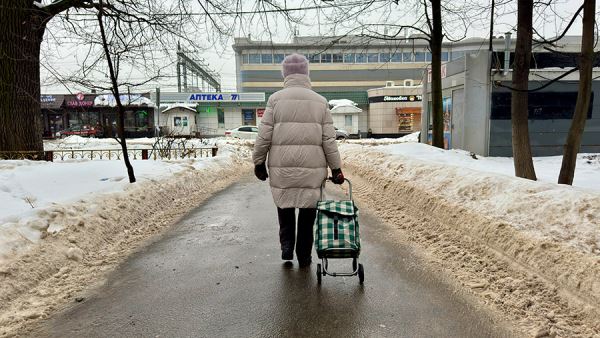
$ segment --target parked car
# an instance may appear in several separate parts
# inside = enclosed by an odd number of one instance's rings
[[[77,126],[72,126],[56,133],[56,137],[60,137],[61,138],[73,135],[77,135],[83,137],[96,137],[100,135],[101,131],[94,127],[86,125],[75,125]]]
[[[334,127],[336,132],[336,139],[339,140],[343,140],[349,138],[349,133],[345,130],[339,129],[336,127]]]
[[[240,127],[230,130],[226,131],[225,134],[226,137],[231,137],[241,139],[254,139],[257,137],[258,133],[258,127],[256,126],[240,126]]]

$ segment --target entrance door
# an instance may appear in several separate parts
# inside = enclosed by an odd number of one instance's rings
[[[63,130],[64,128],[63,119],[63,115],[61,114],[48,114],[48,122],[50,137],[55,137],[56,133]]]
[[[459,149],[464,149],[464,89],[457,89],[452,92],[452,100],[453,108],[452,106],[451,125],[451,132],[452,148]]]
[[[243,125],[248,125],[255,126],[256,124],[256,111],[253,109],[242,109],[242,119]]]

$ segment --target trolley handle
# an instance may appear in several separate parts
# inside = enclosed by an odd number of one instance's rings
[[[327,181],[332,181],[333,183],[333,177],[328,177],[324,179],[322,184],[320,188],[320,196],[319,200],[322,201],[323,199],[323,192],[325,185]],[[352,184],[350,180],[346,178],[344,178],[344,181],[348,183],[349,189],[349,197],[351,201],[352,199]]]

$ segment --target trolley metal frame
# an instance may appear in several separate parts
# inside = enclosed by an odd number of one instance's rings
[[[320,258],[322,263],[317,264],[317,279],[319,284],[321,284],[322,276],[328,275],[333,277],[344,276],[349,277],[358,275],[361,286],[364,281],[364,266],[358,261],[359,251],[351,248],[335,248],[333,249],[325,249],[321,251]],[[328,271],[328,259],[347,259],[352,257],[352,272],[332,272]],[[340,257],[327,257],[327,251],[332,252],[336,252],[336,254],[346,251],[348,252],[348,256]],[[320,196],[319,200],[323,202],[323,193],[325,185],[328,180],[332,181],[331,176],[323,181],[320,190]],[[352,185],[351,180],[345,179],[349,186],[349,198],[352,202]]]

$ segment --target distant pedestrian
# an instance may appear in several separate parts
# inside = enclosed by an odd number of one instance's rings
[[[284,78],[284,88],[270,96],[260,126],[253,153],[256,177],[264,181],[270,176],[270,184],[273,198],[277,208],[280,227],[279,234],[283,260],[293,260],[294,244],[298,261],[301,267],[310,266],[313,240],[313,225],[316,215],[316,204],[319,198],[321,184],[328,175],[327,167],[331,168],[334,183],[341,184],[345,181],[341,169],[341,161],[336,142],[336,135],[327,100],[311,89],[308,60],[303,55],[293,54],[286,57],[282,64],[282,74]],[[296,239],[296,221],[295,208],[299,208],[298,219],[298,234]],[[269,173],[266,167],[267,154]]]

